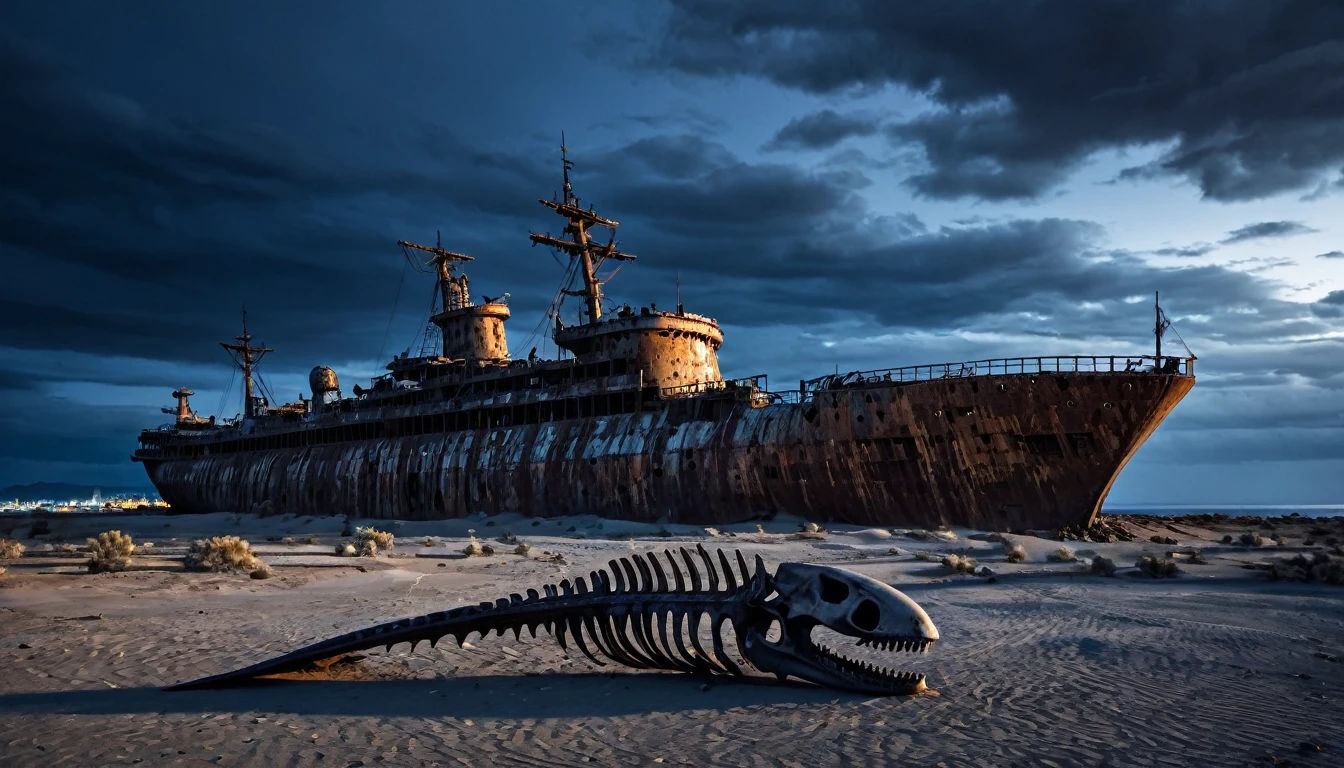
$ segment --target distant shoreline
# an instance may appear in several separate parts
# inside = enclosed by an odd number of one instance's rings
[[[1102,514],[1114,518],[1159,518],[1175,521],[1185,520],[1197,523],[1226,519],[1327,519],[1344,516],[1344,505],[1131,505],[1120,507],[1103,508]],[[58,512],[54,511],[14,510],[0,510],[0,518],[14,518],[34,515],[49,519],[78,517],[85,519],[160,515],[176,517],[191,517],[194,513],[174,512],[170,508],[153,507],[144,509],[95,510]],[[261,518],[254,513],[219,513],[252,518]],[[464,520],[468,518],[453,518],[439,521],[416,521],[446,523]],[[472,522],[483,524],[491,518],[480,519],[473,517]],[[267,518],[278,518],[284,515],[268,515]],[[910,526],[883,526],[889,528],[902,528]],[[536,518],[540,520],[553,520],[557,518]],[[632,523],[613,519],[617,523]]]

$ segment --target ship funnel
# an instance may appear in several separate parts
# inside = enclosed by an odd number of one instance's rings
[[[325,366],[317,366],[310,371],[309,382],[313,397],[313,405],[314,411],[319,411],[324,407],[339,400],[341,396],[338,377],[332,368]]]

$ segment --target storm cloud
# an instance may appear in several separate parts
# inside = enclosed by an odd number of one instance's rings
[[[1286,190],[1314,190],[1339,175],[1344,159],[1344,58],[1344,6],[1328,0],[1240,1],[1214,4],[1154,2],[1045,0],[1026,4],[963,2],[907,4],[873,0],[837,0],[821,8],[803,0],[748,0],[731,4],[708,0],[673,0],[673,13],[665,37],[648,60],[651,66],[669,66],[704,77],[753,76],[810,93],[829,95],[896,85],[929,100],[932,109],[889,128],[892,140],[920,145],[930,168],[905,180],[914,190],[934,198],[1031,199],[1059,186],[1092,153],[1144,145],[1163,145],[1161,157],[1125,171],[1123,179],[1178,175],[1197,185],[1207,198],[1226,201],[1255,199]]]
[[[1220,242],[1224,244],[1231,244],[1260,239],[1289,237],[1295,235],[1313,233],[1318,231],[1299,222],[1289,221],[1270,221],[1250,224],[1229,232],[1227,237]]]

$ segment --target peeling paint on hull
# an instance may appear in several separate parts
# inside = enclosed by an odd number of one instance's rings
[[[144,459],[150,479],[173,509],[188,512],[248,511],[266,500],[282,513],[424,520],[513,511],[540,517],[586,514],[637,521],[724,525],[784,512],[817,521],[889,526],[959,525],[987,529],[1051,528],[1091,522],[1123,465],[1194,384],[1193,376],[1100,374],[1016,375],[872,385],[820,392],[807,402],[754,408],[745,403],[722,402],[722,413],[712,420],[681,419],[677,400],[641,413],[170,460]]]

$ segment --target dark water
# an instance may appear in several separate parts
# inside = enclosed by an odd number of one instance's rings
[[[1145,505],[1108,505],[1103,506],[1103,514],[1145,514],[1167,516],[1174,516],[1212,514],[1220,514],[1232,517],[1257,516],[1268,517],[1289,516],[1295,513],[1302,517],[1314,518],[1344,516],[1344,505]]]

